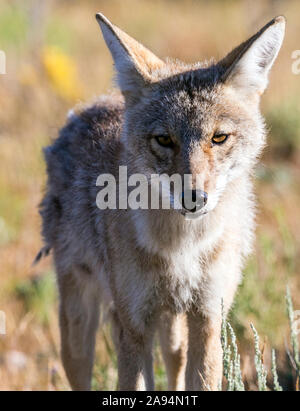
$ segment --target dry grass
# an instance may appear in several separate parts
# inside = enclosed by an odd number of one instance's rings
[[[249,35],[276,14],[285,14],[288,19],[287,37],[282,51],[272,73],[270,88],[264,97],[263,106],[270,128],[269,147],[258,170],[257,188],[259,208],[256,250],[245,271],[245,279],[237,297],[231,320],[239,340],[244,375],[249,388],[253,388],[253,367],[249,357],[252,352],[250,322],[254,323],[261,337],[276,347],[279,361],[279,378],[282,385],[289,387],[291,371],[286,358],[284,338],[288,333],[284,304],[285,285],[289,282],[296,308],[300,306],[299,248],[300,221],[298,217],[300,197],[299,183],[300,153],[300,76],[293,75],[291,69],[291,52],[299,47],[300,23],[299,19],[300,5],[298,1],[267,1],[255,2],[247,1],[138,0],[68,1],[14,1],[2,0],[0,7],[0,48],[7,54],[7,74],[0,77],[0,261],[0,309],[6,313],[7,332],[5,336],[0,335],[0,389],[34,390],[43,389],[65,390],[68,386],[59,359],[59,338],[57,320],[57,302],[53,271],[49,258],[33,269],[30,264],[41,245],[40,224],[37,208],[45,182],[45,170],[40,149],[56,137],[58,128],[63,124],[68,109],[81,100],[86,100],[105,92],[111,87],[112,63],[94,19],[95,12],[101,11],[161,56],[169,56],[191,61],[224,55],[235,44]],[[93,388],[114,390],[116,383],[115,359],[107,327],[99,335]],[[158,389],[165,388],[165,376],[158,351],[155,370]],[[266,354],[266,364],[271,363]]]

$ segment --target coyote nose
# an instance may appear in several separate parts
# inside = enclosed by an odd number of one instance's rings
[[[199,210],[205,206],[207,202],[208,197],[207,193],[201,190],[186,190],[182,192],[182,205],[184,209],[190,212],[195,212]]]

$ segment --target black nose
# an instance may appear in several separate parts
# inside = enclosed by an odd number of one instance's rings
[[[182,205],[184,209],[190,212],[195,212],[199,210],[205,206],[207,202],[208,198],[208,194],[205,192],[201,190],[186,190],[182,192]]]

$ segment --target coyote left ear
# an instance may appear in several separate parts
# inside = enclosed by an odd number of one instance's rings
[[[254,93],[259,95],[263,93],[268,83],[268,74],[278,54],[284,37],[285,29],[285,19],[282,15],[274,19],[264,26],[260,31],[236,48],[218,63],[222,69],[223,73],[221,80],[227,84],[250,96]]]
[[[117,76],[118,85],[125,96],[126,96],[130,93],[136,93],[140,87],[142,87],[154,81],[153,74],[156,70],[164,66],[165,63],[146,48],[110,22],[106,17],[97,12],[96,17],[102,31],[104,38],[114,60]]]

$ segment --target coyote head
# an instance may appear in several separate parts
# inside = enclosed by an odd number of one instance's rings
[[[264,145],[265,138],[264,123],[259,110],[259,99],[267,86],[269,72],[277,56],[283,40],[285,28],[285,18],[280,16],[272,20],[253,36],[238,46],[219,62],[189,65],[176,61],[163,61],[139,43],[111,23],[102,14],[96,14],[105,40],[114,60],[117,82],[125,99],[125,118],[123,134],[124,144],[134,170],[146,174],[191,175],[190,189],[205,194],[205,200],[201,211],[205,213],[214,209],[229,183],[244,173],[249,173]]]

